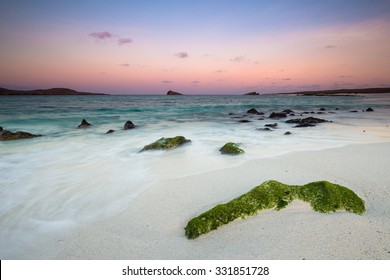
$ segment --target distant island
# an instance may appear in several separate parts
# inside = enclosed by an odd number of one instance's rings
[[[0,88],[0,95],[107,95],[103,93],[102,93],[80,92],[66,88],[58,88],[44,89],[28,90],[22,91],[24,90],[13,90],[4,88]]]
[[[242,94],[244,95],[255,96],[260,94],[256,92],[247,92],[249,93]]]
[[[167,95],[184,95],[181,93],[170,90],[167,92]]]
[[[355,94],[365,94],[386,93],[390,93],[390,88],[364,88],[362,89],[344,89],[330,90],[308,91],[297,92],[285,93],[277,93],[280,94],[293,94],[301,96],[325,96],[329,95],[348,96],[352,96]]]

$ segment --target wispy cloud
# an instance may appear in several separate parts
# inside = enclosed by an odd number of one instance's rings
[[[162,83],[173,83],[173,81],[169,80],[163,80]]]
[[[187,52],[177,52],[179,53],[175,53],[175,56],[179,58],[187,58],[189,56]]]
[[[128,44],[133,42],[134,41],[130,38],[119,38],[118,40],[118,44],[121,45],[123,45]]]
[[[102,40],[107,39],[114,37],[114,35],[112,33],[105,31],[101,32],[94,32],[89,34],[89,36],[90,36],[96,39]]]
[[[190,83],[195,84],[199,84],[201,82],[197,80],[195,80]]]
[[[334,45],[328,45],[324,48],[328,49],[332,49],[337,47]]]
[[[124,67],[128,67],[131,66],[127,63],[122,63],[124,64],[120,64],[120,66]]]
[[[222,69],[217,69],[219,70],[215,70],[214,73],[221,73],[228,72],[226,70]]]
[[[237,62],[242,62],[246,59],[242,56],[240,56],[230,59],[230,61]]]
[[[290,78],[282,78],[282,80],[286,81],[290,81],[292,79]]]

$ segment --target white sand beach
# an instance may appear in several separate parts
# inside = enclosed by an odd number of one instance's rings
[[[84,259],[297,259],[390,259],[390,162],[390,143],[354,145],[318,151],[292,153],[272,158],[250,161],[240,166],[181,178],[169,179],[156,183],[141,194],[130,204],[127,210],[116,216],[48,240],[42,249],[31,253],[27,258]],[[246,192],[270,178],[288,184],[304,184],[314,181],[325,180],[345,186],[352,190],[366,202],[366,213],[361,216],[344,211],[328,214],[314,212],[309,205],[300,201],[295,201],[280,211],[268,210],[243,220],[238,220],[193,240],[188,240],[184,234],[184,228],[189,220],[220,203],[224,203]]]

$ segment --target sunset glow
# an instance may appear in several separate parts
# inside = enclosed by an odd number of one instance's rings
[[[264,93],[288,92],[307,90],[390,86],[390,1],[118,1],[114,2],[80,1],[5,1],[0,3],[0,87],[19,89],[66,87],[84,91],[103,92],[114,94],[163,94],[170,89],[189,94],[237,94],[253,91]]]

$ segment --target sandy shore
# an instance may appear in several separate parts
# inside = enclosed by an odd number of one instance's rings
[[[237,167],[200,174],[182,178],[168,179],[153,185],[131,202],[127,210],[113,218],[90,225],[49,242],[43,252],[34,252],[41,257],[52,257],[58,259],[390,259],[390,143],[357,145],[319,151],[294,153],[273,158],[251,161]],[[245,220],[238,220],[200,237],[194,240],[187,240],[184,235],[184,228],[189,220],[219,203],[226,202],[270,179],[274,179],[289,184],[303,184],[314,181],[327,180],[350,188],[365,200],[367,212],[362,216],[344,212],[329,214],[321,214],[311,210],[310,206],[297,200],[281,211],[268,210]]]

